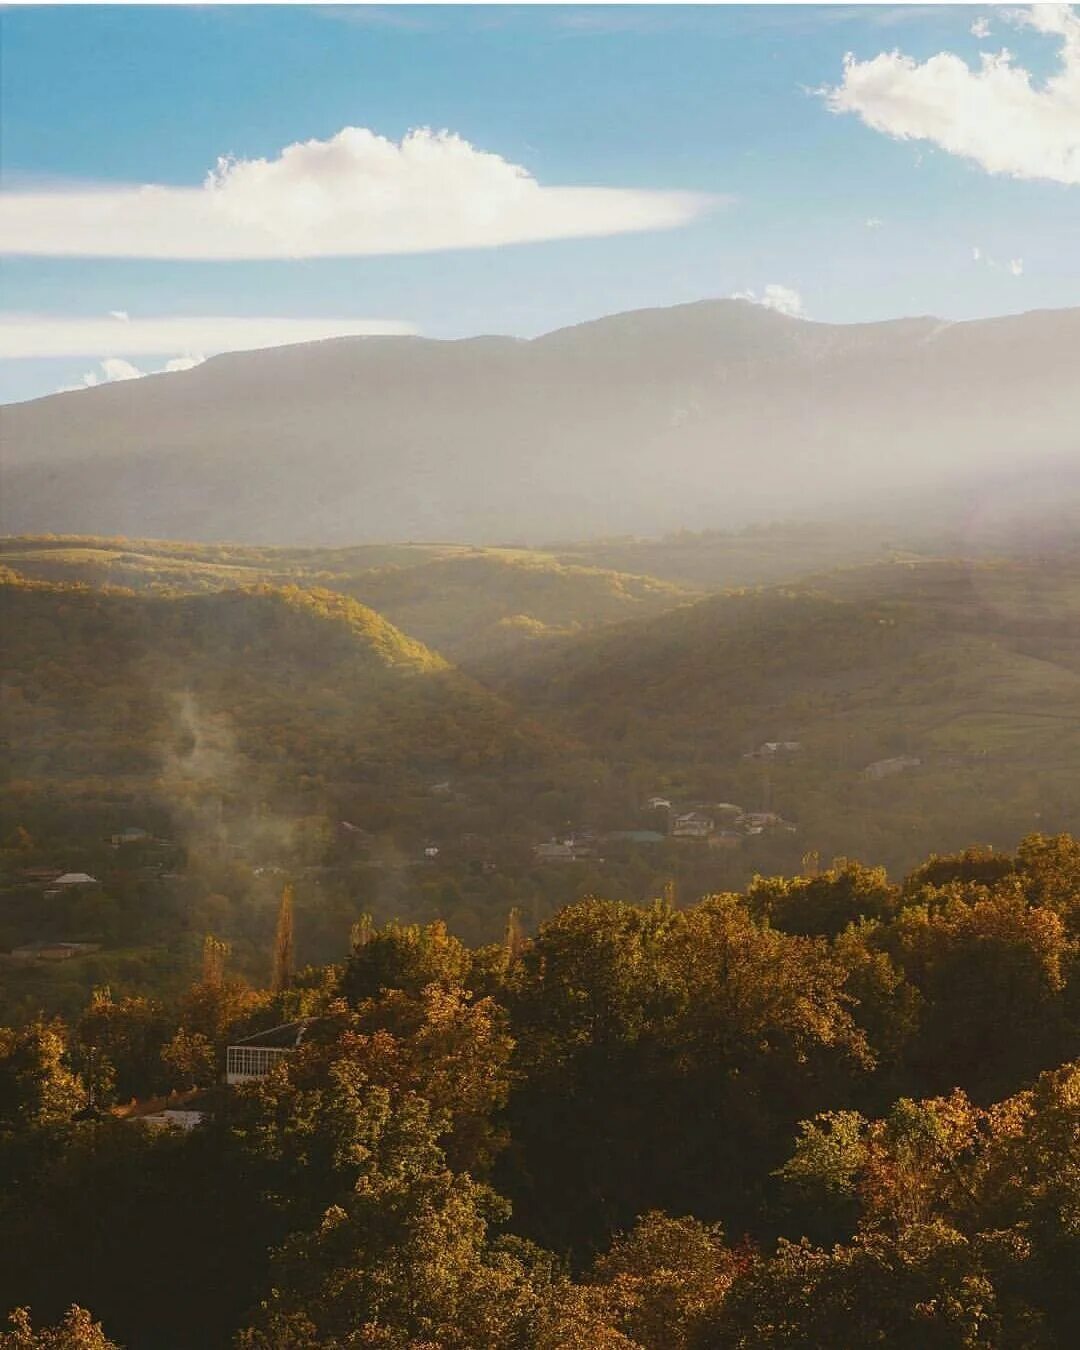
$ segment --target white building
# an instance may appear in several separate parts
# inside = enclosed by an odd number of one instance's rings
[[[312,1019],[305,1019],[278,1026],[242,1039],[226,1048],[226,1083],[233,1085],[264,1077],[284,1058],[293,1052],[301,1043]]]
[[[715,822],[713,818],[697,811],[674,816],[671,832],[674,837],[689,838],[707,838],[714,832]]]

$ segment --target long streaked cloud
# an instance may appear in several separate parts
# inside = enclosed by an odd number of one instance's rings
[[[1040,85],[1007,51],[982,54],[978,70],[953,53],[941,52],[921,64],[895,50],[864,61],[845,56],[842,84],[820,90],[832,112],[857,114],[869,127],[897,139],[925,140],[952,154],[972,161],[989,173],[1072,185],[1080,184],[1080,10],[1069,4],[1036,4],[1025,10],[998,10],[1000,18],[1060,39],[1060,68]]]
[[[0,200],[0,251],[7,254],[234,260],[415,253],[665,229],[686,224],[725,199],[702,194],[619,188],[542,186],[527,170],[446,131],[413,130],[397,143],[361,127],[346,127],[329,139],[291,144],[273,159],[220,158],[200,187],[133,186],[5,194]]]
[[[167,356],[175,352],[205,356],[227,351],[272,347],[348,336],[407,335],[417,331],[407,322],[374,319],[206,316],[117,318],[121,310],[109,315],[84,317],[23,313],[0,313],[0,358],[101,357]]]

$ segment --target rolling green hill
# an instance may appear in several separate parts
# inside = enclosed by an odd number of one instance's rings
[[[41,580],[117,586],[153,593],[198,593],[265,583],[340,591],[385,614],[397,627],[455,659],[471,659],[549,635],[573,633],[606,623],[657,614],[698,597],[699,592],[654,578],[564,562],[549,554],[507,548],[473,549],[450,545],[361,546],[350,549],[281,549],[81,538],[24,538],[0,543],[0,558],[25,576]]]
[[[769,589],[716,596],[655,619],[550,644],[540,651],[487,664],[482,674],[523,709],[589,744],[596,754],[623,765],[653,765],[657,784],[683,796],[728,800],[795,820],[801,845],[828,855],[851,851],[901,867],[918,849],[947,848],[974,837],[1005,845],[1029,828],[1068,828],[1080,812],[1080,562],[1057,559],[972,564],[957,562],[899,563],[832,573],[801,589]],[[750,757],[765,741],[799,741],[801,751]],[[871,771],[869,766],[901,756],[920,762]]]
[[[798,869],[802,855],[857,856],[902,872],[921,856],[982,841],[1006,849],[1031,830],[1076,830],[1080,799],[1080,561],[1069,556],[976,562],[921,560],[833,570],[797,585],[730,592],[699,599],[662,583],[510,553],[449,554],[348,572],[348,560],[322,558],[337,590],[322,586],[304,553],[139,544],[122,562],[141,589],[9,577],[0,587],[0,620],[6,643],[0,725],[6,745],[0,792],[0,860],[9,877],[40,864],[107,877],[104,910],[59,912],[48,936],[105,941],[111,952],[146,944],[139,914],[158,914],[156,933],[223,931],[258,966],[283,873],[296,878],[306,951],[332,961],[357,913],[445,920],[478,941],[498,935],[510,903],[536,918],[588,892],[649,901],[672,880],[687,897],[743,885],[755,874]],[[718,801],[782,818],[712,843],[664,835],[667,821],[645,805],[657,793],[681,810]],[[101,840],[131,824],[166,834],[186,850],[186,861],[163,891],[154,857],[145,878]],[[7,558],[78,576],[90,551],[110,573],[123,550],[116,542],[12,541]],[[590,842],[583,861],[551,867],[535,846],[579,832]],[[27,893],[0,946],[42,937],[39,902]],[[393,624],[433,634],[469,671]],[[544,633],[544,641],[496,641],[503,629]],[[161,580],[171,561],[185,569],[183,585]],[[126,895],[123,923],[111,923],[108,905]],[[760,753],[765,742],[798,742],[797,750]],[[343,592],[365,587],[377,609]]]
[[[697,598],[697,593],[653,578],[592,567],[568,565],[542,555],[511,555],[492,552],[476,556],[441,559],[406,568],[391,567],[361,574],[340,586],[387,614],[400,627],[465,663],[542,638],[570,634],[615,622],[655,615]]]
[[[280,795],[307,781],[331,782],[437,773],[454,767],[507,766],[536,754],[544,738],[519,726],[512,712],[421,644],[360,603],[333,591],[259,586],[194,595],[145,595],[12,579],[0,587],[0,623],[6,636],[4,732],[10,743],[9,777],[37,782],[134,775],[156,781],[173,769],[193,783],[220,777]]]

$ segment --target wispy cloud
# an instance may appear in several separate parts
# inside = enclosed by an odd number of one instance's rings
[[[209,355],[220,352],[278,346],[346,336],[401,335],[416,332],[413,325],[399,321],[358,318],[321,318],[213,316],[129,318],[121,323],[111,316],[83,317],[0,312],[0,358],[88,357],[113,358],[121,351],[125,358],[148,355],[161,357],[174,353]]]
[[[331,138],[288,145],[275,159],[221,158],[200,187],[183,189],[150,185],[102,190],[12,193],[0,198],[0,251],[9,254],[205,259],[259,259],[414,253],[673,228],[687,223],[724,200],[693,193],[595,187],[543,186],[524,169],[449,132],[419,128],[395,143],[365,128],[347,127]]]
[[[750,289],[737,292],[731,298],[746,300],[750,302],[792,317],[806,317],[803,301],[798,291],[788,286],[776,283],[771,283],[766,285],[760,294]]]
[[[415,5],[321,5],[316,11],[323,17],[361,28],[386,29],[407,33],[430,31],[434,25],[429,12]]]
[[[179,373],[196,367],[206,359],[201,356],[185,356],[171,359],[161,367],[150,370],[143,370],[124,358],[109,357],[100,362],[97,369],[86,372],[79,384],[64,386],[57,392],[73,392],[106,384],[142,378],[149,374]]]
[[[979,69],[973,69],[957,55],[942,51],[921,64],[895,50],[862,62],[848,54],[841,85],[820,90],[832,112],[857,114],[867,125],[894,138],[927,141],[956,156],[971,160],[989,173],[1080,185],[1080,12],[1069,4],[1037,4],[1025,10],[999,10],[1002,18],[1060,40],[1061,67],[1040,86],[1007,50],[982,56]]]
[[[1020,277],[1024,272],[1024,260],[1020,257],[1012,258],[1002,263],[978,245],[972,247],[972,259],[975,263],[983,265],[991,271],[1004,271],[1015,277]]]

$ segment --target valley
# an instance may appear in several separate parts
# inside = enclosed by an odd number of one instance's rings
[[[185,980],[209,931],[232,944],[239,970],[260,978],[282,883],[295,885],[299,951],[304,961],[336,960],[357,917],[443,922],[471,942],[496,939],[514,907],[530,928],[581,895],[606,894],[641,903],[665,894],[683,902],[851,855],[900,875],[921,857],[978,842],[1005,850],[1029,832],[1075,829],[1080,802],[1080,558],[1074,552],[960,559],[879,548],[884,557],[755,586],[690,585],[568,561],[590,547],[555,552],[428,545],[313,550],[30,536],[3,542],[4,729],[9,751],[0,800],[4,876],[0,944],[9,953],[43,942],[91,944],[60,963],[8,959],[9,1004],[76,1004],[94,982],[161,991]],[[726,578],[714,561],[743,537],[679,536],[683,573]],[[46,895],[61,873],[85,874],[97,883]],[[106,842],[127,830],[137,836],[120,848]]]

